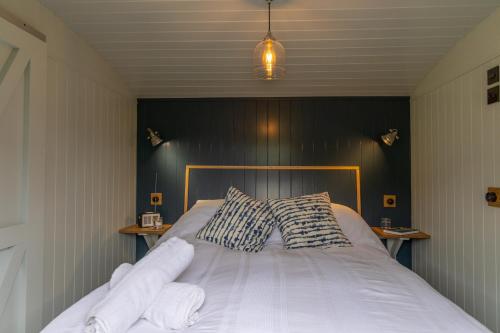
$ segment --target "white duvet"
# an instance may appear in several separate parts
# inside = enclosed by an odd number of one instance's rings
[[[258,254],[241,253],[194,239],[194,234],[210,217],[215,211],[214,205],[200,204],[187,213],[165,237],[177,236],[182,237],[195,246],[195,257],[192,264],[177,281],[197,284],[206,291],[206,300],[200,311],[200,319],[196,324],[182,331],[188,333],[215,332],[239,333],[332,332],[489,332],[486,328],[432,288],[422,279],[390,258],[380,242],[373,235],[367,226],[351,225],[355,219],[341,222],[341,227],[355,245],[351,248],[284,250],[276,237]],[[45,332],[83,332],[84,319],[88,311],[107,291],[107,284],[92,292],[59,316],[46,328]],[[144,320],[140,320],[129,329],[129,333],[146,333],[163,332]],[[338,219],[342,212],[336,211]]]

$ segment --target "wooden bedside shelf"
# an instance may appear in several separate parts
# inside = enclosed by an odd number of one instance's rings
[[[164,224],[159,228],[149,227],[143,228],[139,227],[136,223],[136,225],[131,225],[120,229],[119,232],[123,234],[141,234],[158,235],[162,235],[172,227],[172,225],[170,224]]]
[[[385,233],[383,228],[378,227],[372,227],[372,230],[380,237],[386,239],[397,239],[401,238],[410,239],[429,239],[430,235],[420,231],[418,233],[402,235],[398,235],[389,233]]]
[[[431,236],[428,234],[421,231],[417,233],[401,235],[398,235],[384,232],[384,229],[377,227],[370,227],[373,231],[378,237],[382,239],[386,239],[386,246],[392,258],[396,259],[397,255],[402,244],[405,240],[416,239],[414,240],[423,239],[429,239]]]
[[[148,248],[152,248],[160,236],[161,236],[173,226],[170,224],[164,224],[159,228],[150,227],[142,228],[137,225],[131,225],[120,229],[118,233],[127,234],[134,234],[143,237],[147,244]]]

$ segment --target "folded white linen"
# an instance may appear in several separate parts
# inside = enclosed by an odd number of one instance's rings
[[[112,289],[117,283],[123,279],[123,278],[133,267],[134,266],[129,263],[123,263],[117,267],[113,272],[111,278],[109,282],[109,289]]]
[[[161,329],[181,329],[193,325],[199,318],[198,310],[203,304],[205,297],[205,293],[203,289],[195,285],[184,283],[179,283],[173,282],[165,285],[161,292],[153,303],[145,312],[142,317]]]
[[[158,247],[134,265],[132,269],[108,292],[106,296],[89,311],[86,320],[89,331],[108,333],[122,333],[127,331],[130,326],[136,322],[157,297],[164,285],[175,280],[190,264],[194,255],[194,249],[192,245],[181,239],[173,237]]]

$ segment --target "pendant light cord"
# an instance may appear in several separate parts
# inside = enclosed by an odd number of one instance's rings
[[[268,33],[271,33],[271,0],[268,0]]]

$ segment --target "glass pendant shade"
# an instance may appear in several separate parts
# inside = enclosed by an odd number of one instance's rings
[[[258,79],[269,80],[282,79],[285,75],[285,50],[281,43],[274,38],[270,32],[269,32],[264,39],[256,47],[254,51],[254,74]]]

